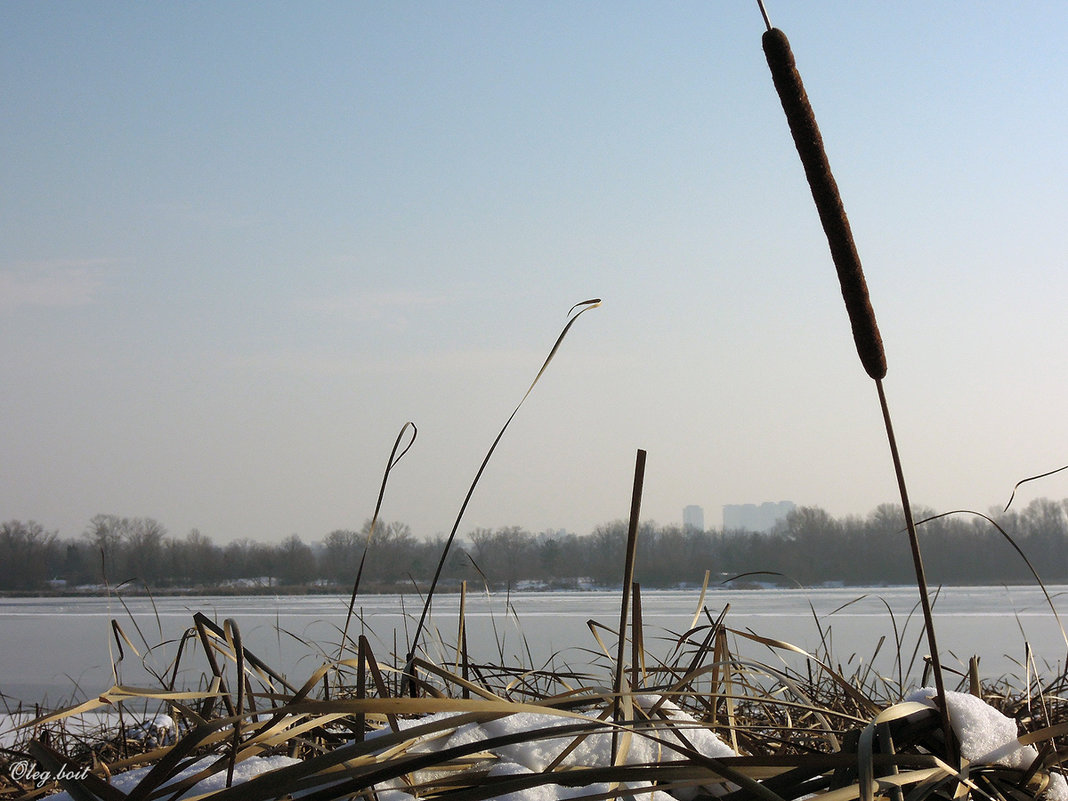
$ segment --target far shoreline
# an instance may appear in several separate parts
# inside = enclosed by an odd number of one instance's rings
[[[0,599],[105,598],[113,596],[134,597],[253,597],[276,596],[352,596],[352,589],[338,586],[315,586],[305,585],[289,586],[223,587],[217,586],[173,588],[153,588],[125,585],[109,589],[67,589],[28,591],[0,590]],[[910,584],[845,584],[838,581],[807,585],[748,582],[712,582],[706,587],[707,592],[766,590],[813,590],[878,588],[883,589],[916,588]],[[528,594],[621,592],[621,586],[590,586],[488,587],[490,594]],[[423,595],[421,588],[391,586],[361,588],[358,595]],[[987,587],[991,586],[1022,587],[1035,586],[1036,582],[1016,581],[943,583],[941,587]],[[695,583],[667,586],[643,586],[644,591],[692,593],[701,591],[701,585]],[[461,586],[443,586],[436,588],[436,594],[453,595],[461,592]],[[482,587],[476,590],[469,587],[467,592],[484,594],[488,588]]]

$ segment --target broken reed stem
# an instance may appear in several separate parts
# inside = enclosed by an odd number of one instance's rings
[[[268,676],[291,693],[298,692],[297,688],[290,683],[280,674],[253,653],[243,649],[244,658],[247,663]],[[199,633],[202,628],[213,633],[218,637],[225,639],[225,631],[200,611],[193,615],[195,628]],[[205,635],[201,633],[202,642],[207,648],[207,640]],[[210,663],[214,662],[214,654],[208,657]]]
[[[460,593],[460,602],[457,645],[462,678],[464,683],[462,690],[462,698],[466,699],[470,698],[470,691],[468,686],[469,678],[469,664],[467,642],[466,619],[465,620],[466,610],[467,583],[465,579],[461,582]]]
[[[205,655],[214,678],[219,681],[219,688],[223,702],[226,707],[228,715],[233,716],[237,713],[231,701],[222,672],[217,661],[213,645],[207,632],[208,620],[201,612],[194,616],[194,622],[196,626]],[[207,710],[211,709],[213,704],[211,699],[206,699],[208,705]]]
[[[620,719],[627,621],[629,614],[629,602],[633,581],[639,523],[646,457],[646,451],[638,448],[636,457],[623,580],[613,691],[612,719],[617,723]],[[612,749],[613,765],[615,757],[617,744],[617,729],[613,729]]]
[[[357,700],[365,700],[366,694],[367,666],[366,668],[367,652],[363,635],[361,635],[357,647],[357,667],[355,696]],[[354,716],[355,740],[361,742],[365,739],[366,727],[366,714],[358,711]]]
[[[239,627],[234,619],[228,618],[224,620],[224,630],[227,636],[227,641],[234,653],[236,664],[236,708],[237,714],[234,719],[233,730],[227,764],[226,785],[227,789],[232,786],[241,738],[241,716],[244,710],[244,690],[245,686],[244,677],[244,651]]]
[[[632,676],[631,687],[632,691],[640,686],[644,675],[644,645],[641,596],[640,586],[639,582],[634,582],[632,588],[633,610],[631,628],[632,652],[632,661],[631,670]]]

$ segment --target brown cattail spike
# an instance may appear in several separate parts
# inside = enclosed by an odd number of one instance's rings
[[[838,275],[857,350],[865,370],[872,379],[879,380],[886,375],[886,362],[881,338],[870,301],[862,268],[843,205],[825,152],[821,135],[795,63],[787,38],[781,30],[772,27],[762,35],[763,48],[797,149],[802,162],[827,239]]]

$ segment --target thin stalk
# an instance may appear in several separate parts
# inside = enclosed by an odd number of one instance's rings
[[[478,484],[497,446],[520,409],[546,371],[555,356],[568,332],[580,316],[591,309],[598,307],[602,303],[598,297],[575,304],[569,311],[569,318],[535,377],[493,441],[477,471],[458,512],[451,530],[446,540],[425,599],[422,611],[408,649],[405,670],[401,677],[401,695],[403,695],[411,678],[408,669],[414,660],[437,586],[453,542],[458,532],[461,522]]]
[[[366,699],[366,688],[367,668],[366,663],[368,658],[365,637],[361,635],[358,642],[357,659],[356,692],[356,700],[362,700]],[[365,738],[366,724],[366,716],[364,712],[359,712],[354,715],[355,730],[355,739],[362,742]]]
[[[958,756],[954,747],[941,664],[938,650],[928,589],[917,533],[890,414],[881,379],[875,381],[898,486],[906,524],[920,599],[937,694],[937,703],[940,708],[946,745],[950,758],[956,761]]]
[[[194,616],[194,620],[200,640],[205,652],[205,656],[207,660],[213,676],[220,681],[220,689],[223,702],[226,707],[228,715],[232,716],[236,714],[236,710],[231,699],[215,654],[214,647],[207,632],[208,619],[200,613]],[[211,698],[206,699],[210,711]]]
[[[239,627],[233,619],[227,618],[224,622],[224,630],[227,636],[227,640],[234,653],[236,661],[236,683],[237,691],[236,708],[237,714],[234,720],[232,737],[227,761],[226,782],[227,789],[232,786],[236,762],[241,739],[241,729],[242,715],[244,708],[244,651]]]
[[[401,428],[396,438],[384,471],[379,492],[352,590],[342,634],[339,648],[338,661],[342,660],[347,640],[347,634],[351,620],[353,616],[355,603],[358,592],[367,555],[379,516],[390,472],[413,445],[418,434],[418,430],[413,422],[408,421]],[[401,451],[400,446],[409,427],[412,431],[411,439]]]
[[[632,677],[631,686],[633,690],[641,685],[644,674],[644,643],[642,610],[640,584],[635,581],[632,586],[633,610],[631,629],[632,651]]]
[[[638,449],[636,457],[624,571],[620,612],[613,693],[613,702],[612,719],[616,722],[620,721],[622,688],[624,672],[624,657],[630,596],[633,580],[646,457],[646,451]],[[615,759],[618,729],[613,729],[612,749],[613,765]]]
[[[464,682],[462,690],[462,698],[466,699],[470,698],[470,692],[467,683],[469,679],[469,661],[467,645],[466,617],[466,606],[467,584],[465,579],[461,584],[460,594],[459,627],[457,643],[460,658],[461,676]]]

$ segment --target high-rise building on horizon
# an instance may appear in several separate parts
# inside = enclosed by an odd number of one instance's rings
[[[705,531],[703,507],[696,505],[689,505],[683,508],[683,528],[696,530],[701,532]]]
[[[796,508],[796,504],[790,501],[781,501],[756,504],[732,504],[723,506],[723,531],[736,530],[744,530],[756,532],[765,532],[770,530],[778,521],[783,519]]]

